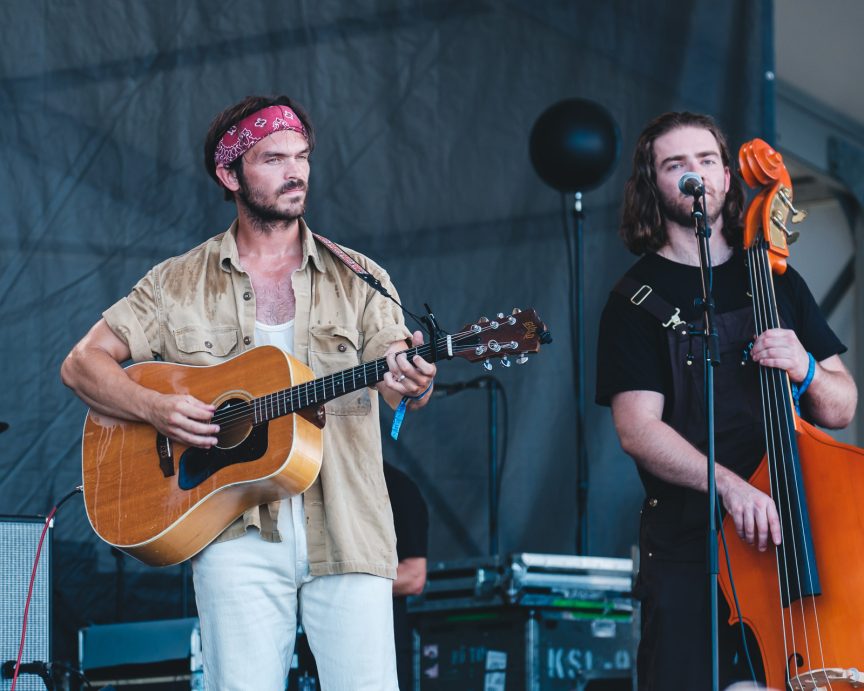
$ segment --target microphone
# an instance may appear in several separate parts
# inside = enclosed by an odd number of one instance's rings
[[[678,186],[679,190],[684,194],[688,196],[698,197],[704,195],[704,187],[702,178],[697,174],[693,172],[687,172],[679,179]]]

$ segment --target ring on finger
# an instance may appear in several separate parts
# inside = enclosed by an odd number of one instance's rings
[[[397,382],[402,382],[406,377],[406,375],[404,374],[402,374],[397,378]]]

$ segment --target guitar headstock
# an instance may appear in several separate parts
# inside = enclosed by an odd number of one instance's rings
[[[452,337],[454,356],[462,357],[473,362],[501,358],[503,366],[511,366],[510,357],[514,355],[516,364],[525,364],[529,354],[538,352],[541,344],[551,343],[551,335],[544,324],[533,309],[525,310],[514,309],[508,316],[500,312],[495,319],[481,318],[477,322],[467,324],[456,334]],[[485,361],[484,365],[491,369],[491,363]]]

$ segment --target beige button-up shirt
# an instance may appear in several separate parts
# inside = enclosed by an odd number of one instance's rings
[[[256,304],[251,280],[239,263],[235,223],[228,230],[184,254],[159,263],[138,282],[129,294],[102,314],[112,331],[128,344],[134,361],[161,360],[194,365],[214,365],[253,347]],[[359,571],[395,579],[397,562],[392,514],[383,475],[377,392],[369,387],[328,402],[321,475],[304,496],[307,538],[311,575],[325,575]],[[321,376],[382,357],[391,343],[410,337],[398,307],[365,284],[325,248],[319,245],[301,220],[303,262],[291,278],[295,296],[294,355]],[[222,533],[219,540],[239,537],[251,526],[258,529],[264,539],[279,541],[276,503],[248,510]],[[398,297],[386,272],[365,256],[346,248],[346,253],[377,278],[394,297]]]

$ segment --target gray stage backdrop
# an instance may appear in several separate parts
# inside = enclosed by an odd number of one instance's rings
[[[609,181],[585,195],[585,311],[588,379],[587,446],[590,459],[590,554],[626,557],[635,540],[640,487],[631,461],[620,452],[607,411],[592,404],[596,324],[608,290],[631,259],[615,235],[620,196],[635,138],[647,119],[669,108],[714,112],[738,143],[759,133],[763,87],[761,2],[700,0],[515,2],[511,1],[174,1],[14,0],[0,6],[4,50],[0,53],[0,138],[4,155],[0,233],[0,419],[12,425],[0,438],[0,514],[43,514],[80,480],[79,442],[85,408],[58,380],[63,356],[107,307],[155,263],[227,228],[233,211],[201,167],[203,133],[216,111],[250,93],[289,93],[308,107],[318,128],[307,220],[313,229],[368,254],[389,269],[405,305],[417,312],[428,301],[446,329],[516,306],[537,308],[556,339],[525,367],[495,368],[510,413],[498,426],[507,453],[501,479],[500,552],[574,552],[576,530],[575,440],[568,279],[560,195],[540,182],[528,159],[528,137],[532,124],[546,107],[564,98],[583,97],[606,105],[621,127],[623,156]],[[487,552],[488,399],[484,390],[444,397],[406,421],[399,442],[385,441],[385,457],[415,477],[431,506],[431,558],[455,559]],[[117,561],[89,529],[80,497],[65,505],[56,523],[54,572],[58,657],[74,655],[72,632],[88,622],[182,616],[190,595],[181,566],[157,571]],[[441,364],[439,380],[464,381],[486,372],[462,361]]]

